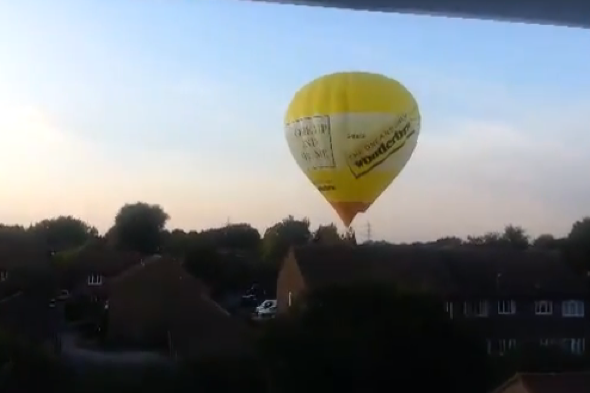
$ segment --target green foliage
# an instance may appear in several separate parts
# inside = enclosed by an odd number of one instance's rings
[[[501,239],[510,247],[516,249],[524,250],[528,248],[530,244],[530,237],[523,228],[518,226],[509,225],[505,227],[504,232]]]
[[[113,241],[118,247],[122,249],[135,251],[144,254],[153,254],[161,251],[162,240],[165,225],[169,218],[168,214],[158,205],[152,205],[141,202],[131,204],[126,204],[120,209],[115,218],[115,223],[110,232]]]
[[[532,242],[532,246],[537,249],[544,249],[546,250],[559,249],[562,243],[559,239],[555,239],[554,235],[548,234],[541,234]]]
[[[590,217],[586,217],[581,220],[575,222],[572,227],[568,236],[568,239],[571,245],[579,247],[589,252],[590,252]]]
[[[53,256],[52,261],[58,266],[68,266],[83,250],[87,246],[83,245],[78,247],[57,252]]]
[[[0,241],[5,241],[18,240],[22,239],[26,237],[30,234],[24,227],[17,225],[8,225],[0,224]]]
[[[215,283],[223,280],[225,272],[221,256],[216,248],[215,244],[211,244],[196,242],[190,245],[185,255],[185,265],[187,269],[192,275],[201,279],[209,283]]]
[[[97,237],[98,233],[97,229],[78,219],[71,216],[61,216],[51,219],[46,219],[39,222],[32,226],[29,230],[30,232],[44,241],[52,251],[57,252],[81,246],[91,239]]]
[[[337,227],[332,223],[328,225],[320,225],[313,234],[313,240],[315,243],[328,245],[341,244],[344,242],[338,231]]]
[[[481,236],[469,236],[467,239],[467,244],[479,246],[495,247],[500,248],[508,248],[522,250],[527,249],[530,245],[530,237],[521,226],[507,225],[502,233],[496,232],[489,232]]]
[[[305,244],[311,240],[310,223],[308,219],[297,220],[291,215],[272,226],[266,229],[262,240],[263,254],[263,258],[267,263],[274,264],[278,264],[287,253],[290,247]]]
[[[260,262],[259,254],[261,245],[261,239],[258,231],[247,224],[233,224],[222,227],[206,230],[199,233],[195,232],[187,233],[178,231],[170,235],[164,249],[176,247],[182,242],[184,249],[184,259],[187,270],[194,276],[204,281],[211,286],[216,295],[220,295],[228,291],[243,290],[251,286],[253,281],[256,281],[265,276],[264,267]]]

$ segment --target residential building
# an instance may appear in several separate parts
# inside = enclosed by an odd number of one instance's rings
[[[457,290],[449,272],[439,260],[436,255],[423,249],[414,249],[410,247],[389,248],[381,246],[369,247],[365,246],[343,245],[332,246],[320,245],[314,245],[291,249],[284,261],[278,277],[277,286],[277,305],[279,313],[286,311],[293,302],[304,292],[327,286],[364,281],[395,282],[397,286],[412,290],[416,289],[441,295],[446,298],[451,298]],[[417,257],[424,268],[418,268],[416,263]],[[390,263],[393,251],[395,255],[395,263]]]
[[[68,289],[76,296],[87,296],[97,299],[104,299],[107,297],[106,290],[108,280],[117,276],[132,267],[140,263],[141,259],[140,255],[136,253],[119,251],[109,246],[104,240],[97,239],[76,250],[69,251],[67,256],[56,262],[61,275],[61,284],[64,289]]]
[[[115,345],[165,348],[175,357],[239,356],[251,354],[254,348],[250,328],[241,321],[235,320],[223,309],[209,298],[207,287],[187,273],[179,261],[166,257],[151,257],[112,280],[108,285],[109,298],[106,330],[107,342]]]
[[[490,393],[586,393],[590,392],[590,372],[579,372],[577,373],[536,374],[530,373],[517,374]]]
[[[439,297],[450,317],[470,326],[487,340],[489,353],[500,355],[525,342],[532,342],[542,345],[559,345],[577,354],[586,353],[586,343],[590,336],[587,311],[590,299],[585,277],[579,276],[563,261],[557,252],[499,250],[476,248],[440,248],[428,246],[361,245],[357,247],[309,245],[291,250],[284,262],[277,281],[278,312],[284,312],[305,292],[319,287],[363,281],[391,283],[403,289],[427,292]]]

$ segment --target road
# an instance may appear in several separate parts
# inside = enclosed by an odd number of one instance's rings
[[[76,367],[80,367],[96,365],[168,365],[172,365],[172,360],[159,353],[148,351],[117,351],[85,348],[80,346],[80,334],[72,327],[65,322],[63,305],[60,301],[55,309],[55,316],[57,320],[58,332],[61,342],[61,355],[64,360]]]
[[[62,349],[61,355],[64,360],[78,366],[87,365],[85,366],[94,365],[167,365],[173,363],[170,359],[158,353],[147,351],[107,351],[96,349],[81,348],[78,344],[78,336],[75,332],[69,331],[65,331],[61,333]]]

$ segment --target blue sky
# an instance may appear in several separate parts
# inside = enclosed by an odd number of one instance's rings
[[[282,132],[282,116],[293,93],[303,84],[324,73],[350,69],[384,73],[401,81],[416,95],[424,119],[417,152],[403,174],[367,214],[356,219],[357,232],[371,221],[374,236],[394,240],[430,239],[447,234],[464,235],[502,228],[505,223],[521,224],[534,233],[567,231],[573,220],[589,213],[590,187],[590,140],[587,124],[590,99],[590,31],[557,27],[337,10],[225,0],[18,0],[0,0],[0,166],[0,222],[23,223],[70,212],[106,230],[122,203],[140,200],[161,204],[172,216],[171,226],[196,229],[224,224],[227,220],[252,222],[260,230],[289,214],[310,217],[314,225],[337,220],[329,206],[307,182],[290,157]]]

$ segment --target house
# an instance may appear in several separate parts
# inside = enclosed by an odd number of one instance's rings
[[[523,341],[533,342],[543,345],[560,345],[577,354],[585,353],[586,342],[590,335],[590,329],[587,328],[588,316],[586,312],[590,299],[585,277],[577,275],[561,257],[560,253],[548,251],[482,250],[459,249],[442,253],[445,263],[461,290],[459,295],[447,300],[446,307],[451,317],[465,319],[484,336],[488,337],[488,352],[501,354]]]
[[[527,373],[517,374],[511,378],[500,386],[492,391],[492,393],[586,393],[590,392],[590,372],[579,372],[577,373],[538,374]]]
[[[206,287],[187,273],[179,261],[167,257],[155,256],[130,269],[109,283],[109,292],[107,323],[107,342],[113,344],[160,348],[165,347],[173,357],[187,357],[192,358],[218,356],[238,356],[251,354],[252,342],[249,328],[240,321],[235,320],[224,310],[209,298]]]
[[[60,273],[62,287],[70,290],[74,294],[82,297],[87,296],[97,299],[106,298],[106,284],[108,280],[120,274],[133,266],[138,264],[141,260],[140,254],[120,251],[112,248],[103,239],[96,239],[80,248],[62,253],[55,258],[55,262]]]
[[[52,286],[56,284],[54,272],[50,263],[51,254],[46,246],[31,236],[22,235],[3,238],[0,238],[0,299],[20,291],[27,289]]]
[[[285,312],[295,300],[307,291],[326,286],[363,281],[390,283],[407,290],[427,292],[440,298],[451,319],[461,320],[486,338],[490,354],[501,355],[516,345],[526,342],[534,342],[541,345],[560,345],[577,354],[586,353],[586,341],[590,336],[587,311],[590,299],[585,277],[577,276],[556,252],[498,250],[466,248],[443,248],[428,246],[363,245],[359,246],[326,246],[310,245],[291,250],[285,259],[277,280],[277,306],[279,312]]]
[[[284,261],[278,276],[277,287],[277,304],[278,312],[284,312],[304,292],[323,287],[364,281],[393,282],[399,287],[414,290],[420,290],[437,294],[450,298],[459,292],[450,273],[434,253],[429,250],[407,246],[391,247],[378,245],[374,247],[342,245],[336,246],[314,245],[291,249]],[[416,264],[416,259],[420,259],[421,269]]]

